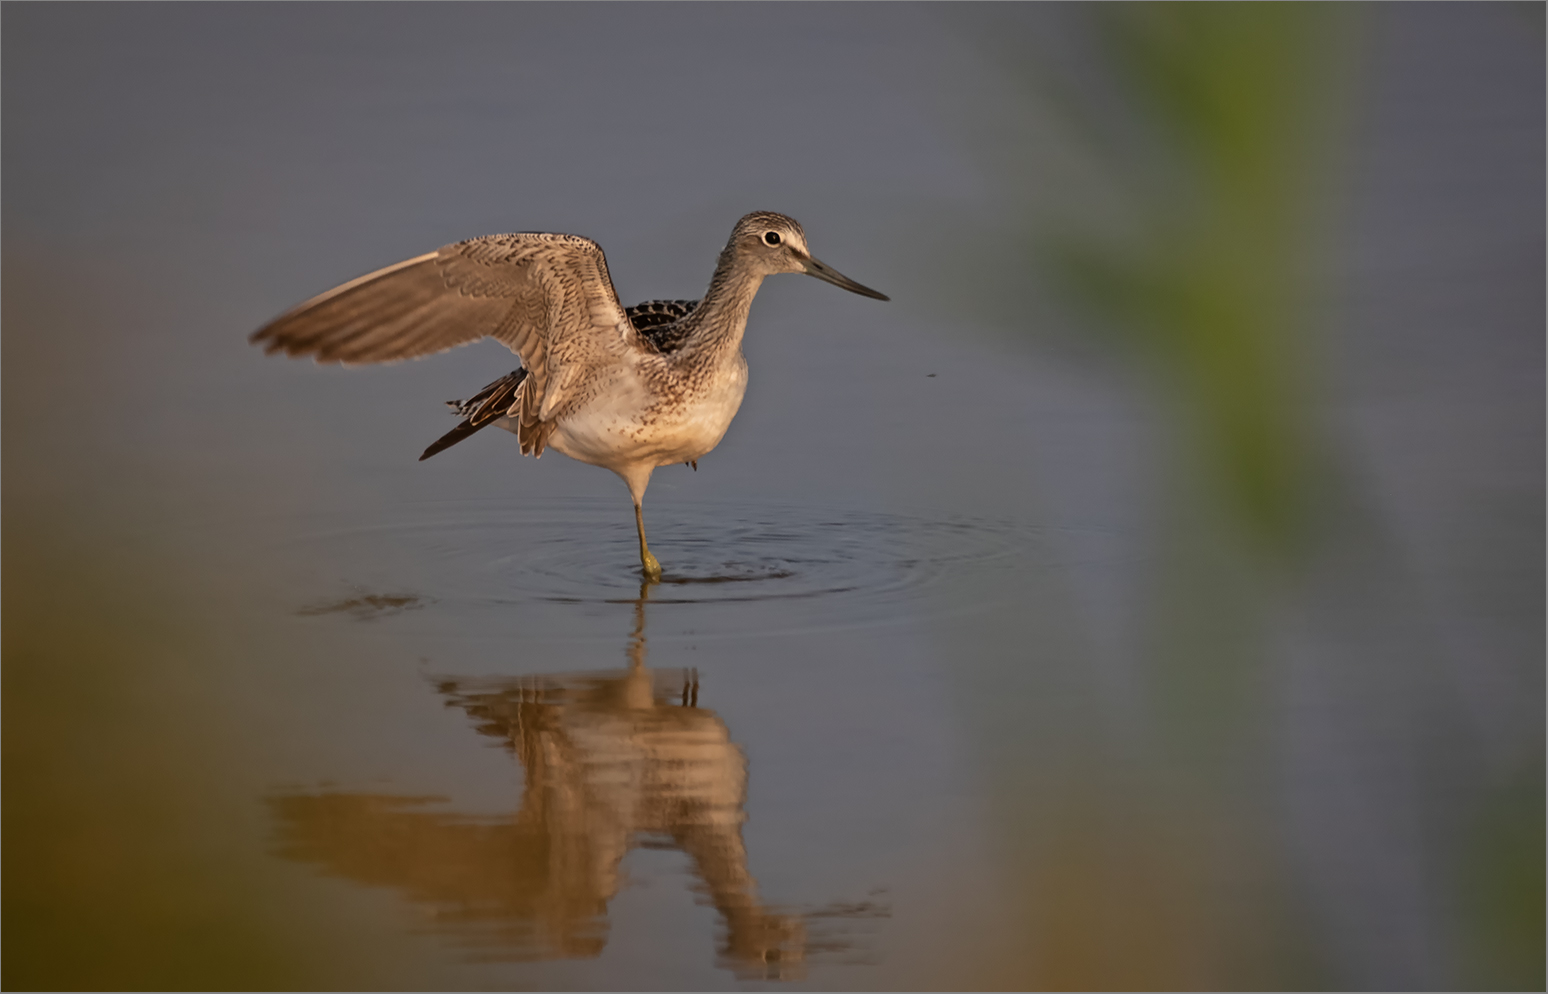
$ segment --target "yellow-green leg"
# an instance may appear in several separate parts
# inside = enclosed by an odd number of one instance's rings
[[[646,541],[641,504],[636,501],[634,505],[639,541],[642,573],[648,582],[658,582],[662,575],[662,568],[656,558],[649,550]]]

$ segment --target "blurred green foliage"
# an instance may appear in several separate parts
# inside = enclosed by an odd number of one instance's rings
[[[1544,843],[1548,814],[1545,810],[1544,767],[1540,756],[1517,771],[1515,776],[1491,791],[1475,820],[1460,869],[1466,947],[1465,978],[1470,989],[1542,989],[1548,981],[1545,948],[1548,944],[1548,915],[1544,915],[1548,873]]]
[[[1382,526],[1333,486],[1334,454],[1319,422],[1334,224],[1340,206],[1338,172],[1357,95],[1362,8],[1327,4],[1115,3],[1061,6],[1054,15],[968,24],[980,49],[999,54],[1023,118],[991,120],[990,130],[1028,129],[1024,140],[996,135],[984,144],[1015,194],[1032,208],[1023,229],[996,243],[1026,286],[1050,285],[1119,358],[1144,370],[1174,416],[1176,449],[1158,459],[1171,487],[1161,498],[1155,564],[1144,599],[1143,708],[1154,720],[1143,747],[1115,756],[1097,735],[1002,763],[1002,797],[1015,846],[1024,856],[1038,973],[1022,982],[1047,989],[1317,987],[1340,974],[1324,936],[1328,917],[1299,899],[1293,859],[1280,846],[1279,735],[1266,678],[1277,670],[1276,615],[1287,607],[1311,627],[1328,623],[1317,602],[1328,573],[1303,568],[1343,543],[1359,550],[1341,561],[1340,591],[1370,625],[1392,624],[1374,592],[1405,580]],[[1533,775],[1479,792],[1471,831],[1428,854],[1468,951],[1455,976],[1469,986],[1542,988],[1544,951],[1543,786],[1540,764]],[[1001,279],[973,295],[1008,300],[995,320],[1024,334],[1044,332],[1033,304],[1005,292],[1005,274],[973,262]],[[1384,687],[1396,700],[1362,718],[1398,721],[1411,688],[1401,682]],[[1061,752],[1065,778],[1028,771]],[[1349,694],[1361,681],[1356,675],[1324,692]],[[1415,659],[1410,679],[1420,681],[1425,660]]]
[[[1326,208],[1322,178],[1338,108],[1333,82],[1346,73],[1336,56],[1350,17],[1321,4],[1103,4],[1095,11],[1095,34],[1129,113],[1127,135],[1104,135],[1106,114],[1066,98],[1064,114],[1082,116],[1078,127],[1125,219],[1120,233],[1099,230],[1084,217],[1054,217],[1042,244],[1042,261],[1069,295],[1105,319],[1103,323],[1166,375],[1203,463],[1255,547],[1278,558],[1300,543],[1316,465],[1312,425],[1304,410],[1314,336],[1312,241],[1319,212]]]

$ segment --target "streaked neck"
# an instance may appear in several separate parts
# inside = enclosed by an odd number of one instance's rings
[[[734,351],[739,349],[752,303],[764,278],[737,261],[731,247],[722,251],[710,284],[701,303],[690,317],[697,323],[690,342],[697,347]]]

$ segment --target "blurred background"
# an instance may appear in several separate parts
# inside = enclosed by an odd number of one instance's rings
[[[1541,4],[599,5],[17,5],[3,8],[4,986],[11,988],[565,988],[1542,989],[1544,978],[1544,18]],[[416,455],[452,424],[442,407],[517,365],[491,342],[411,365],[348,370],[263,358],[245,336],[285,308],[352,277],[465,237],[520,229],[578,232],[603,245],[622,301],[700,296],[732,223],[751,209],[798,217],[822,260],[893,297],[886,305],[793,277],[765,284],[746,335],[751,384],[738,421],[698,470],[662,468],[645,505],[669,583],[639,587],[626,491],[610,474],[559,458],[520,460],[514,439],[488,432],[422,465]]]

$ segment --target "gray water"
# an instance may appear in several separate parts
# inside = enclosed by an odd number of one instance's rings
[[[1006,51],[1078,61],[1084,7],[996,12],[927,6],[16,6],[4,7],[4,984],[36,988],[1424,988],[1541,986],[1543,965],[1543,47],[1541,14],[1495,5],[1385,6],[1350,20],[1320,233],[1308,393],[1291,401],[1320,444],[1315,510],[1278,558],[1257,548],[1167,393],[1166,360],[1089,329],[1037,276],[1035,203],[1062,196],[1017,172],[1027,147],[1057,151]],[[407,365],[343,370],[264,358],[244,337],[284,308],[356,275],[467,236],[514,230],[575,231],[603,245],[622,301],[699,296],[734,219],[758,208],[800,218],[818,257],[894,299],[884,304],[791,276],[766,282],[746,334],[750,390],[730,433],[698,466],[659,469],[644,506],[664,582],[641,586],[627,491],[611,474],[561,458],[523,459],[510,435],[487,431],[423,464],[417,454],[453,423],[442,406],[516,366],[491,342]]]

